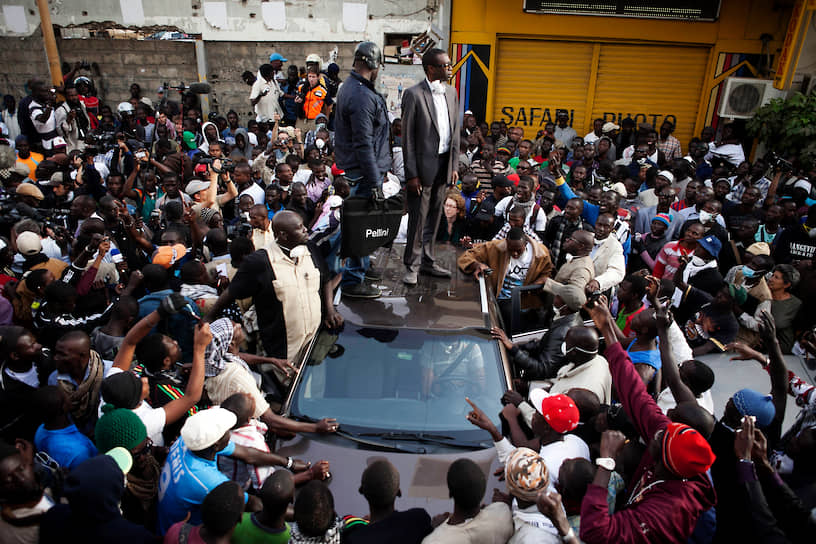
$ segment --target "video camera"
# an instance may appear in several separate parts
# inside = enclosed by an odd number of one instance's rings
[[[793,164],[791,162],[784,159],[779,155],[773,151],[769,151],[764,157],[765,162],[772,167],[773,171],[792,172],[794,168]]]
[[[221,168],[217,170],[214,166],[210,166],[214,172],[221,174],[222,173],[230,173],[234,172],[236,165],[232,160],[228,158],[220,159],[214,159],[210,157],[205,157],[198,160],[199,164],[205,164],[212,165],[215,160],[221,160]]]

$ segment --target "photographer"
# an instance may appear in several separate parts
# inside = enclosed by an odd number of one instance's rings
[[[71,151],[76,150],[82,151],[86,148],[85,140],[90,131],[90,121],[85,106],[79,99],[79,95],[77,89],[71,85],[65,87],[65,93],[66,101],[61,104],[54,112],[56,119],[56,126],[58,134],[63,137],[67,145],[66,151],[70,153]]]

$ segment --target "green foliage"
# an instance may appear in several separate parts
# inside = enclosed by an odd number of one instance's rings
[[[812,165],[816,160],[816,93],[811,93],[807,96],[798,92],[786,99],[774,99],[760,108],[752,119],[748,120],[746,127],[749,134],[759,139],[767,148],[783,156],[797,155],[801,163],[807,165]]]

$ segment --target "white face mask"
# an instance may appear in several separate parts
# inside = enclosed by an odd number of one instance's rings
[[[315,140],[315,146],[318,148],[316,149],[322,150],[325,146],[325,141],[322,139],[319,138]]]
[[[699,213],[699,218],[701,223],[708,223],[712,220],[714,216],[710,213],[702,209]]]
[[[704,266],[706,263],[703,259],[698,256],[694,255],[696,256],[693,256],[690,262],[692,264],[695,266],[700,267]]]

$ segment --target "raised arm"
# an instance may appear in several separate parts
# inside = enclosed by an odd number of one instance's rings
[[[182,295],[174,293],[162,300],[157,310],[154,311],[147,315],[139,321],[129,330],[124,339],[114,360],[114,366],[125,371],[130,370],[131,365],[136,346],[142,339],[146,337],[155,326],[157,326],[162,318],[178,312],[188,303]]]
[[[189,377],[183,396],[172,401],[163,406],[165,413],[165,424],[171,424],[178,420],[200,400],[204,384],[205,370],[205,350],[212,340],[212,335],[208,324],[201,322],[195,327],[192,365]]]

